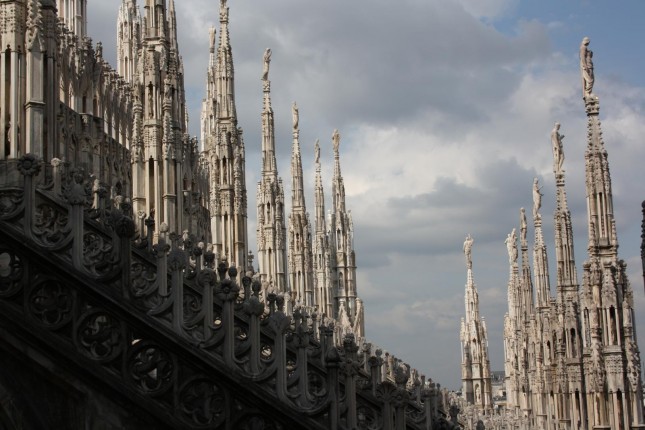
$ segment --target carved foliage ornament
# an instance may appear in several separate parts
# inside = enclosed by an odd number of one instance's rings
[[[24,194],[21,190],[16,190],[6,189],[1,191],[0,192],[0,219],[10,219],[18,215],[21,211]]]
[[[76,329],[75,340],[77,347],[83,354],[92,359],[101,362],[108,362],[113,360],[121,353],[124,338],[122,325],[120,321],[113,316],[102,310],[91,310],[81,317]]]
[[[129,354],[127,361],[127,370],[130,381],[140,392],[154,396],[163,394],[172,386],[175,376],[176,366],[173,357],[167,352],[155,344],[147,341],[140,341],[135,343]]]
[[[48,329],[55,330],[62,327],[71,321],[72,315],[72,303],[73,301],[71,289],[57,280],[47,279],[34,285],[29,294],[27,305],[31,316],[42,325]]]
[[[68,236],[71,230],[67,225],[68,223],[68,214],[60,210],[56,206],[43,203],[38,206],[35,214],[34,233],[39,236],[45,245],[54,245],[58,243],[63,239]]]
[[[10,250],[0,248],[0,298],[12,297],[22,289],[22,279],[25,273],[23,261],[19,255]]]
[[[194,425],[216,428],[226,421],[226,411],[229,410],[228,401],[228,396],[224,389],[209,379],[200,377],[186,382],[180,390],[179,397],[179,409],[182,419]]]

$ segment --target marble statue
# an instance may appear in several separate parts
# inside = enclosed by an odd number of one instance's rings
[[[526,243],[527,239],[527,223],[525,209],[522,207],[520,210],[520,229],[521,239],[522,243]]]
[[[583,98],[591,97],[594,83],[594,73],[592,60],[593,52],[587,48],[591,40],[587,37],[584,37],[580,46],[580,65],[582,77],[583,94]]]
[[[518,256],[518,252],[516,244],[517,237],[516,236],[516,231],[514,228],[511,233],[507,235],[505,242],[509,258],[509,264],[514,264],[517,260]]]
[[[266,81],[267,80],[268,80],[269,69],[270,65],[271,57],[272,52],[270,48],[266,48],[263,59],[264,63],[263,64],[263,71],[262,80]]]
[[[533,188],[533,215],[534,219],[538,219],[539,217],[539,210],[541,207],[541,199],[543,195],[540,191],[541,189],[542,188],[538,186],[538,179],[534,177]]]
[[[333,134],[332,137],[333,146],[335,154],[336,153],[338,153],[340,144],[340,135],[337,129],[335,129]]]
[[[463,249],[466,257],[467,267],[469,269],[473,268],[472,267],[472,247],[474,240],[471,236],[472,235],[468,234],[465,241],[464,240]]]
[[[210,46],[213,47],[215,46],[216,40],[216,28],[214,27],[210,27],[209,32],[210,42]]]
[[[171,80],[169,75],[167,75],[164,81],[164,100],[167,101],[172,101],[172,97]]]
[[[314,147],[315,163],[318,164],[320,163],[320,146],[318,138],[315,143]]]
[[[514,228],[511,233],[512,247],[512,258],[514,262],[517,262],[518,258],[517,239],[516,233],[516,229]]]
[[[294,102],[292,106],[292,120],[293,128],[294,130],[298,129],[299,121],[299,113],[297,105],[295,101]]]
[[[148,87],[148,112],[149,118],[153,118],[154,116],[153,92],[153,90],[152,83],[150,83]]]
[[[564,135],[559,133],[560,123],[556,122],[553,129],[551,133],[551,141],[553,150],[554,162],[554,169],[556,173],[561,172],[564,160],[564,156],[562,142]]]

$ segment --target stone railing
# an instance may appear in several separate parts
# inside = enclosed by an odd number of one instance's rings
[[[129,202],[121,196],[111,197],[107,188],[86,177],[82,169],[68,169],[62,164],[46,165],[29,155],[0,165],[0,245],[0,318],[24,319],[41,342],[53,344],[60,353],[78,357],[83,367],[92,370],[133,400],[168,416],[169,423],[177,428],[217,428],[222,425],[240,429],[245,415],[260,413],[268,426],[272,422],[285,428],[378,429],[427,429],[454,428],[445,418],[445,396],[436,385],[380,349],[350,335],[335,343],[333,322],[321,319],[314,309],[297,308],[287,313],[284,296],[267,291],[249,273],[237,284],[237,269],[219,261],[207,245],[196,242],[192,236],[171,234],[163,223],[156,237],[154,220],[138,213],[136,227]]]

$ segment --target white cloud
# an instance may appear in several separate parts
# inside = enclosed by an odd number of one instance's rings
[[[517,0],[457,0],[457,3],[461,4],[464,9],[470,14],[477,18],[493,19],[505,14],[516,5]]]

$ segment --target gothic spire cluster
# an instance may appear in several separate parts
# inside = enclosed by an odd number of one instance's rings
[[[144,4],[144,14],[140,13],[136,0],[122,0],[117,21],[117,70],[132,89],[133,104],[131,149],[132,153],[132,202],[136,212],[152,214],[157,223],[167,225],[171,231],[192,230],[202,235],[209,227],[185,214],[194,214],[203,203],[198,190],[199,177],[205,175],[200,165],[196,139],[189,138],[182,62],[177,37],[177,22],[174,2],[146,0]]]
[[[208,203],[210,239],[215,253],[221,258],[227,259],[230,264],[246,269],[249,263],[249,252],[247,230],[248,215],[247,208],[247,194],[245,174],[245,147],[242,129],[238,125],[235,97],[235,84],[233,58],[228,26],[229,11],[227,1],[221,1],[219,12],[220,27],[218,44],[216,28],[209,28],[209,62],[206,81],[206,94],[202,103],[201,121],[202,159],[208,167],[208,180],[201,192],[207,195]]]
[[[346,210],[345,191],[340,169],[339,134],[334,135],[333,209],[326,220],[320,168],[320,149],[316,149],[316,245],[306,205],[298,106],[293,105],[291,186],[291,212],[286,217],[284,184],[278,173],[275,127],[269,76],[271,49],[264,53],[262,77],[261,143],[262,159],[257,195],[257,274],[249,248],[245,144],[237,116],[235,93],[235,73],[229,26],[229,8],[226,0],[219,1],[219,27],[209,29],[209,58],[200,124],[201,142],[189,136],[183,65],[178,38],[176,0],[120,0],[117,22],[117,70],[112,70],[103,57],[102,44],[93,45],[85,35],[86,0],[60,2],[58,11],[53,1],[11,2],[11,8],[18,7],[26,18],[26,32],[3,27],[3,97],[0,103],[0,127],[3,131],[0,160],[17,158],[26,151],[45,160],[61,159],[91,174],[96,201],[105,192],[131,206],[140,231],[153,224],[151,246],[169,235],[193,240],[201,253],[212,252],[217,258],[237,267],[240,278],[249,271],[261,278],[265,291],[284,295],[288,311],[294,305],[306,307],[309,313],[340,321],[336,326],[338,342],[346,332],[363,337],[363,309],[356,291],[356,269],[351,214]],[[56,69],[56,91],[43,88],[48,71]],[[54,64],[48,48],[62,54],[68,64]],[[34,84],[24,85],[25,66]],[[25,62],[20,48],[29,46]],[[82,71],[72,67],[81,64]]]
[[[271,49],[266,49],[262,63],[261,160],[260,179],[257,186],[257,255],[258,273],[265,293],[274,292],[285,295],[288,308],[293,305],[303,306],[338,321],[336,328],[339,340],[342,334],[350,332],[362,338],[364,331],[363,305],[356,291],[356,268],[351,213],[346,210],[345,191],[340,165],[340,134],[336,131],[332,139],[334,153],[334,174],[332,183],[333,209],[326,217],[320,165],[320,146],[316,144],[315,155],[316,175],[315,194],[316,216],[313,235],[309,215],[306,208],[302,156],[300,142],[299,107],[294,102],[292,110],[291,212],[285,217],[285,195],[284,184],[278,173],[275,124],[271,96],[270,66],[272,53]],[[236,114],[233,61],[229,30],[229,12],[226,0],[220,0],[220,13],[219,44],[216,29],[210,29],[209,63],[206,82],[206,96],[203,101],[201,118],[202,160],[208,175],[207,184],[197,184],[198,192],[209,194],[210,230],[213,250],[221,258],[225,258],[239,266],[253,270],[251,257],[248,253],[247,222],[247,205],[245,171],[245,148]]]
[[[572,222],[567,202],[565,186],[563,136],[559,132],[560,124],[556,122],[551,134],[551,141],[556,189],[556,209],[554,215],[555,245],[557,270],[555,298],[551,296],[548,263],[540,213],[542,193],[536,178],[533,186],[535,239],[533,263],[535,291],[535,306],[531,297],[521,297],[528,293],[532,295],[530,269],[526,264],[523,277],[518,279],[512,274],[509,284],[509,309],[505,319],[505,360],[507,407],[517,415],[527,417],[534,428],[550,428],[558,422],[566,428],[641,428],[645,425],[642,409],[641,364],[633,326],[633,292],[627,279],[625,262],[617,257],[618,243],[613,212],[613,201],[609,168],[599,118],[599,98],[592,92],[594,81],[592,54],[588,48],[589,39],[584,37],[580,49],[580,59],[583,98],[587,119],[587,149],[585,155],[586,192],[588,207],[588,257],[584,264],[582,285],[578,284],[574,254]],[[526,221],[522,210],[522,260],[526,261]]]

